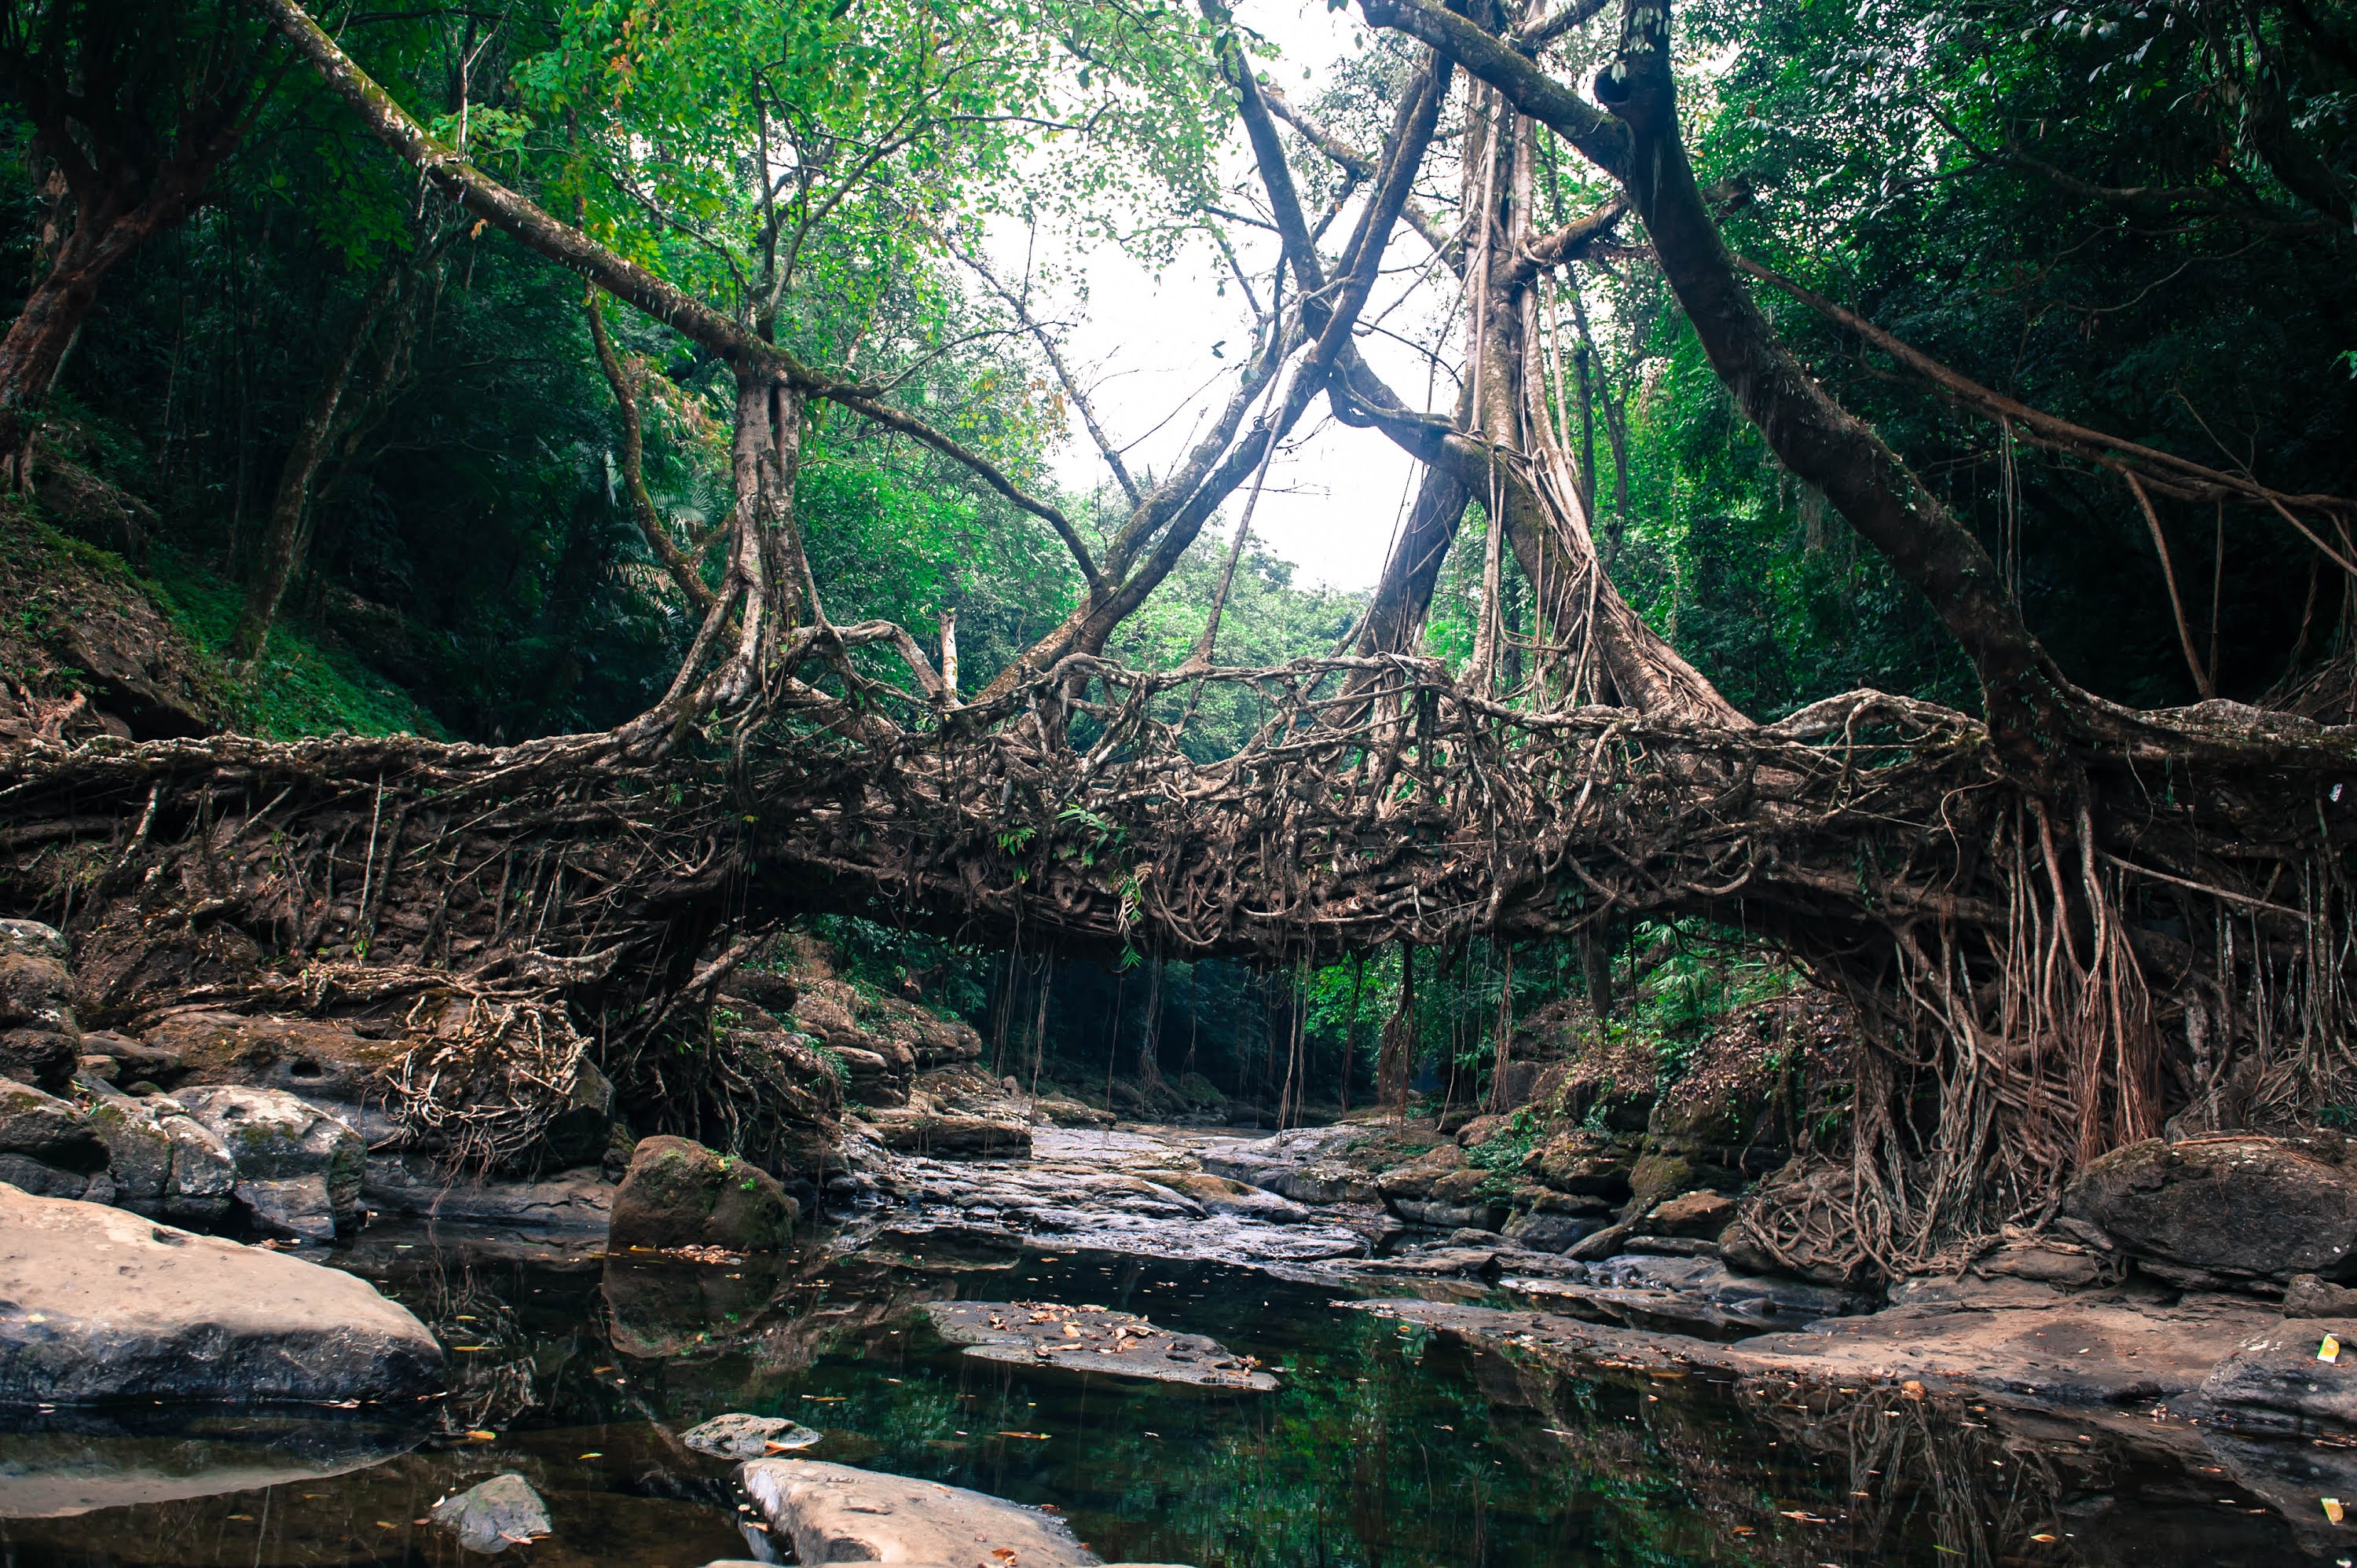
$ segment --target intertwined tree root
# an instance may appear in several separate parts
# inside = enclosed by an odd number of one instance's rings
[[[1847,1168],[1748,1221],[1770,1251],[1808,1247],[1902,1268],[1964,1237],[2046,1217],[2068,1171],[2095,1152],[2161,1129],[2286,1122],[2342,1098],[2347,1049],[2351,732],[2223,703],[2159,716],[2099,711],[2040,782],[2025,782],[1964,714],[1868,691],[1828,700],[1769,727],[1663,723],[1609,707],[1528,712],[1483,699],[1428,661],[1391,658],[1144,674],[1079,658],[987,704],[886,716],[893,693],[854,681],[852,701],[790,682],[764,714],[654,753],[608,735],[490,748],[398,739],[31,744],[0,754],[0,901],[68,924],[96,1016],[122,1024],[188,1001],[370,1017],[414,1044],[402,1101],[410,1123],[484,1159],[508,1156],[590,1042],[617,1077],[696,1007],[748,946],[717,940],[804,909],[853,909],[985,942],[1288,961],[1400,943],[1559,937],[1626,917],[1706,917],[1778,946],[1855,1004],[1865,1033]],[[1250,704],[1261,725],[1232,757],[1191,759],[1176,726],[1201,702]]]

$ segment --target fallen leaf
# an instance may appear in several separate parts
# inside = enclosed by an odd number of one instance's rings
[[[2345,1510],[2340,1499],[2332,1498],[2325,1498],[2320,1500],[2324,1513],[2330,1522],[2337,1525],[2342,1523]]]
[[[2340,1342],[2334,1335],[2327,1334],[2320,1343],[2316,1358],[2319,1362],[2332,1363],[2336,1362],[2341,1350]]]
[[[491,1430],[468,1430],[465,1434],[466,1438],[470,1441],[484,1442],[496,1441],[498,1434]]]
[[[2030,1536],[2029,1540],[2034,1542],[2044,1543],[2051,1543],[2056,1541],[2059,1538],[2051,1532],[2039,1532]]]

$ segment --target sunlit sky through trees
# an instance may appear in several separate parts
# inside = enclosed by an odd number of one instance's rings
[[[1041,228],[1034,272],[1078,274],[1088,291],[1084,310],[1070,283],[1046,284],[1041,310],[1062,325],[1072,362],[1090,381],[1099,413],[1117,443],[1137,442],[1132,466],[1161,471],[1183,452],[1224,381],[1211,378],[1242,362],[1251,341],[1250,315],[1232,283],[1222,295],[1226,267],[1208,241],[1199,239],[1158,274],[1110,243],[1081,245]],[[1381,434],[1336,424],[1321,404],[1273,461],[1253,523],[1255,538],[1299,567],[1298,582],[1364,589],[1377,579],[1413,477],[1414,464]],[[1353,12],[1332,12],[1323,0],[1246,0],[1236,15],[1283,51],[1258,63],[1267,78],[1305,105],[1325,88],[1334,63],[1367,36]],[[1388,330],[1430,345],[1449,303],[1405,270],[1384,283],[1367,314]],[[1429,367],[1420,355],[1379,334],[1361,339],[1363,352],[1404,398],[1446,408],[1453,400],[1453,383],[1428,389]],[[1059,479],[1079,489],[1107,483],[1106,466],[1076,420],[1054,458]],[[1032,236],[1017,222],[1000,221],[990,233],[1002,279],[1020,278]],[[1274,236],[1236,225],[1238,249],[1260,287],[1276,257]],[[1405,268],[1423,260],[1413,236],[1402,235],[1391,264]],[[1240,137],[1228,155],[1240,182],[1249,170]],[[1232,528],[1245,504],[1241,494],[1225,508],[1223,528]]]

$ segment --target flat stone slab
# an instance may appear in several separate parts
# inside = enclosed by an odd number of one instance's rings
[[[124,1399],[230,1402],[385,1400],[419,1394],[440,1385],[445,1353],[415,1316],[355,1275],[274,1251],[183,1231],[121,1209],[67,1199],[35,1197],[0,1183],[0,1405],[88,1403]]]
[[[1211,1338],[1163,1330],[1142,1317],[1092,1306],[1049,1303],[949,1301],[930,1303],[925,1309],[939,1332],[974,1359],[1016,1364],[1057,1366],[1070,1370],[1209,1388],[1268,1391],[1277,1382],[1254,1358],[1234,1356]]]
[[[1967,1390],[1990,1402],[2045,1411],[2126,1408],[2207,1417],[2212,1408],[2201,1389],[2218,1363],[2283,1325],[2263,1304],[2208,1296],[2165,1306],[2147,1301],[2061,1296],[2050,1305],[1983,1309],[1902,1305],[1867,1316],[1823,1319],[1804,1331],[1765,1334],[1722,1344],[1674,1333],[1607,1326],[1566,1316],[1408,1299],[1345,1303],[1348,1306],[1484,1344],[1508,1347],[1565,1367],[1620,1366],[1645,1369],[1709,1369],[1844,1384],[1921,1382],[1929,1387]]]
[[[740,1466],[737,1479],[777,1538],[791,1541],[794,1561],[801,1563],[875,1563],[961,1568],[1098,1568],[1103,1560],[1081,1546],[1065,1522],[1041,1511],[972,1490],[845,1466],[807,1460],[763,1459]]]

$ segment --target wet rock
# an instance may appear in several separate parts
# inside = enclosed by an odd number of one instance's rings
[[[181,1231],[114,1208],[30,1197],[0,1186],[0,1404],[95,1402],[114,1400],[385,1400],[421,1392],[437,1383],[444,1353],[422,1323],[356,1276],[271,1251]]]
[[[606,1257],[600,1284],[609,1344],[621,1355],[644,1360],[676,1360],[711,1353],[723,1347],[742,1343],[780,1308],[780,1278],[768,1256],[748,1256],[741,1263],[719,1265],[640,1254]]]
[[[1509,1280],[1507,1287],[1578,1317],[1641,1328],[1719,1337],[1792,1328],[1856,1309],[1857,1300],[1842,1291],[1784,1279],[1739,1273],[1715,1258],[1623,1254],[1594,1262],[1571,1265],[1554,1278]]]
[[[335,1022],[296,1017],[242,1015],[199,1008],[169,1014],[145,1032],[143,1044],[178,1061],[181,1082],[206,1085],[242,1085],[317,1100],[366,1102],[381,1098],[384,1073],[408,1048],[399,1040],[370,1038]]]
[[[1733,1199],[1714,1191],[1701,1190],[1689,1192],[1657,1205],[1645,1218],[1645,1229],[1654,1235],[1717,1240],[1735,1218],[1737,1205]]]
[[[1308,1222],[1315,1218],[1314,1209],[1286,1197],[1236,1180],[1200,1171],[1171,1175],[1167,1185],[1200,1204],[1209,1213],[1237,1215],[1272,1223],[1289,1224]]]
[[[772,1453],[807,1448],[823,1440],[823,1434],[784,1417],[732,1412],[713,1418],[682,1434],[681,1441],[691,1449],[716,1457],[737,1459],[760,1458]]]
[[[1538,1211],[1516,1215],[1503,1226],[1502,1237],[1521,1247],[1543,1252],[1560,1253],[1603,1229],[1605,1221],[1598,1218]]]
[[[28,1084],[0,1078],[0,1154],[16,1155],[45,1165],[81,1172],[85,1176],[105,1167],[106,1149],[85,1123],[74,1106]]]
[[[1633,1225],[1625,1222],[1609,1225],[1587,1236],[1566,1250],[1566,1256],[1576,1261],[1598,1261],[1618,1254],[1632,1236],[1635,1229]]]
[[[0,1076],[27,1083],[54,1093],[63,1091],[70,1084],[81,1058],[81,1044],[70,1034],[38,1027],[0,1028]]]
[[[1144,1318],[1095,1307],[1047,1303],[954,1301],[930,1303],[926,1310],[939,1334],[974,1359],[1200,1387],[1263,1391],[1275,1388],[1275,1380],[1250,1358],[1234,1356],[1211,1338],[1163,1330]]]
[[[786,1243],[800,1218],[799,1207],[775,1178],[741,1159],[721,1155],[684,1138],[663,1136],[642,1140],[634,1150],[628,1171],[613,1199],[609,1245],[615,1249],[707,1246],[736,1252],[771,1252]]]
[[[942,1568],[1091,1568],[1102,1561],[1082,1547],[1061,1520],[1031,1509],[963,1488],[848,1466],[803,1460],[761,1459],[739,1466],[738,1480],[776,1536],[792,1541],[794,1562],[807,1563],[871,1562],[931,1565]]]
[[[54,1519],[311,1482],[386,1463],[414,1446],[423,1434],[418,1428],[359,1418],[322,1420],[280,1408],[230,1417],[216,1414],[193,1432],[185,1413],[149,1407],[107,1411],[81,1407],[38,1416],[12,1415],[0,1467],[0,1519]]]
[[[2357,1317],[2340,1316],[2330,1317],[2287,1318],[2248,1338],[2217,1365],[2201,1385],[2201,1395],[2215,1423],[2246,1433],[2305,1434],[2357,1428],[2357,1348],[2343,1352],[2331,1363],[2317,1357],[2325,1337],[2349,1335],[2352,1347],[2357,1347]]]
[[[1362,1273],[1415,1277],[1459,1277],[1495,1278],[1501,1270],[1500,1252],[1493,1248],[1446,1246],[1411,1249],[1387,1257],[1367,1260],[1356,1265],[1356,1271]]]
[[[477,1552],[496,1553],[550,1534],[553,1528],[544,1503],[522,1475],[511,1473],[499,1475],[435,1505],[430,1515],[436,1523],[453,1532],[461,1547]]]
[[[1211,1188],[1212,1201],[1200,1200],[1186,1189],[1201,1176],[1178,1168],[1189,1155],[1168,1141],[1126,1132],[1040,1129],[1033,1163],[977,1165],[902,1156],[896,1162],[896,1183],[908,1204],[887,1221],[888,1229],[909,1236],[950,1231],[1013,1240],[1052,1236],[1059,1246],[1087,1246],[1146,1255],[1279,1266],[1359,1255],[1367,1251],[1374,1211],[1317,1215],[1265,1191],[1258,1197],[1282,1209],[1274,1214],[1258,1203],[1221,1201],[1221,1188]]]
[[[2339,1139],[2281,1139],[2240,1134],[2174,1144],[2153,1139],[2114,1151],[2087,1166],[2064,1196],[2064,1213],[2097,1227],[2137,1256],[2229,1278],[2318,1276],[2328,1282],[2357,1281],[2357,1176],[2342,1164],[2347,1148]]]
[[[236,1169],[235,1196],[264,1232],[307,1240],[331,1240],[338,1228],[355,1221],[365,1175],[365,1147],[358,1132],[347,1122],[284,1091],[240,1085],[215,1085],[181,1089],[172,1099],[226,1147]]]

